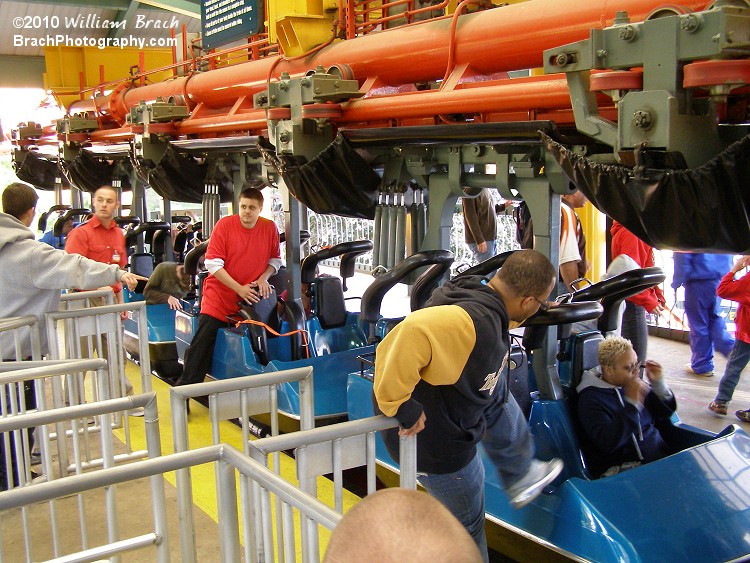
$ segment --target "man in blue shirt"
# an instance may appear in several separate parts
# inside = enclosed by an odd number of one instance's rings
[[[57,249],[64,250],[65,246],[65,239],[67,235],[72,229],[74,225],[73,218],[71,217],[66,220],[62,227],[60,236],[54,236],[54,228],[45,232],[39,240]]]
[[[718,285],[723,275],[731,269],[733,264],[733,256],[720,254],[690,253],[674,252],[674,274],[672,286],[675,291],[683,284],[685,288],[685,309],[690,329],[691,362],[684,367],[688,373],[699,376],[709,377],[714,375],[713,353],[714,349],[728,357],[734,344],[734,338],[727,332],[725,320],[720,313],[721,300],[716,293]]]

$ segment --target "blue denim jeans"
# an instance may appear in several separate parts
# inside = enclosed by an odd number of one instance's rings
[[[418,474],[418,481],[427,491],[432,496],[442,502],[467,530],[477,545],[484,561],[488,562],[487,542],[484,531],[485,515],[485,499],[484,490],[485,472],[479,451],[467,466],[455,472],[447,474]]]
[[[495,255],[496,242],[497,241],[493,240],[486,241],[487,245],[487,250],[483,253],[479,253],[477,249],[477,245],[473,243],[468,243],[468,246],[472,252],[478,264],[479,263],[484,262]]]
[[[514,398],[508,391],[506,378],[501,376],[494,392],[499,394],[498,403],[485,414],[486,428],[481,444],[492,463],[497,470],[505,487],[512,484],[525,475],[529,468],[534,452],[534,445],[527,421]],[[478,452],[467,466],[455,472],[447,474],[430,474],[420,473],[418,479],[428,492],[443,503],[465,527],[479,547],[485,561],[488,561],[486,540],[484,532],[485,505],[484,494],[485,473],[480,453]]]
[[[626,306],[622,317],[621,336],[631,341],[631,343],[639,361],[642,362],[647,359],[648,339],[648,330],[646,318],[646,311],[644,307],[626,301]]]
[[[730,354],[734,344],[734,339],[726,330],[725,320],[720,314],[720,307],[721,299],[715,294],[720,280],[692,280],[685,283],[685,312],[687,316],[690,328],[691,368],[697,373],[706,373],[714,370],[713,356],[715,350],[726,356]]]
[[[736,340],[729,357],[724,374],[720,382],[716,399],[720,401],[724,401],[728,402],[732,399],[733,393],[740,379],[741,373],[750,361],[750,344],[740,340]]]

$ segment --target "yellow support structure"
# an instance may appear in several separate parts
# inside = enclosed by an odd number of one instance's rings
[[[273,0],[268,3],[268,20],[266,24],[269,34],[269,43],[278,43],[286,56],[298,56],[331,39],[334,21],[337,17],[338,3],[334,0]]]
[[[140,53],[143,53],[144,67],[146,71],[168,66],[172,64],[172,49],[140,49],[135,48],[113,49],[100,49],[93,47],[46,47],[45,52],[46,73],[44,75],[44,87],[48,90],[67,108],[70,103],[80,99],[80,88],[93,88],[101,84],[121,79],[130,75],[130,68],[140,66]],[[149,82],[159,82],[171,77],[171,70],[149,75]]]
[[[586,239],[586,250],[589,266],[587,277],[594,283],[600,280],[606,269],[606,216],[600,212],[591,204],[587,202],[583,208],[577,210]]]

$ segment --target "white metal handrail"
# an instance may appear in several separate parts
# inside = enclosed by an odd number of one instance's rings
[[[67,432],[59,430],[67,423],[71,423],[76,462],[75,470],[81,475],[82,471],[100,467],[105,469],[115,467],[119,460],[115,452],[112,415],[131,408],[143,408],[148,457],[160,458],[161,448],[158,424],[158,415],[155,392],[124,398],[120,398],[51,410],[40,410],[0,417],[0,433],[4,435],[21,433],[30,428],[41,428],[44,477],[47,483],[36,483],[22,479],[21,485],[0,494],[0,498],[12,497],[14,493],[69,479],[67,469],[62,467],[58,477],[52,469],[52,444],[46,430],[48,425],[55,425],[58,429],[57,436],[65,437]],[[55,557],[62,556],[62,538],[70,535],[64,533],[63,527],[77,520],[77,530],[83,551],[87,551],[91,542],[86,504],[80,495],[77,501],[77,519],[74,509],[58,510],[57,502],[49,501],[49,510],[50,531],[45,535]],[[98,359],[59,363],[49,362],[47,366],[3,372],[0,376],[0,382],[34,379],[63,375],[71,369],[88,369],[97,368],[102,385],[107,386],[106,361]],[[80,447],[75,445],[87,431],[85,421],[90,417],[99,417],[101,430],[100,437],[101,456],[98,463],[81,463]],[[38,527],[30,517],[30,506],[21,506],[20,525],[13,526],[22,536],[27,561],[39,560],[34,555],[34,549],[38,547],[40,540],[36,535]],[[108,541],[118,543],[120,535],[117,514],[117,499],[115,489],[109,488],[104,492]],[[152,478],[151,487],[160,499],[164,497],[162,478]],[[161,509],[160,519],[155,525],[158,531],[166,529],[165,509]],[[67,447],[66,440],[57,438],[58,449]],[[2,523],[7,526],[12,515],[5,514]],[[18,460],[28,459],[28,450],[22,456],[19,451]],[[0,561],[4,548],[0,543]]]
[[[160,482],[166,472],[184,470],[206,463],[214,463],[217,468],[217,499],[236,499],[236,479],[238,473],[251,481],[262,491],[261,495],[267,507],[271,493],[282,502],[282,518],[288,523],[294,522],[294,511],[304,515],[304,519],[316,526],[320,525],[332,530],[340,520],[341,515],[276,475],[263,465],[249,458],[230,446],[221,444],[132,463],[37,485],[0,494],[0,512],[43,502],[49,502],[69,495],[80,494],[147,477]],[[158,527],[165,522],[166,515],[164,491],[152,489],[151,505],[155,524],[153,532],[115,540],[65,556],[66,561],[84,561],[113,556],[150,546],[156,550],[154,560],[163,563],[170,561],[170,539],[168,529]],[[219,561],[233,563],[241,560],[239,525],[240,521],[236,502],[219,505],[219,510],[225,517],[219,528]],[[261,528],[270,524],[271,510],[259,514],[258,520],[241,519],[242,527]],[[311,560],[308,554],[302,553],[302,561]],[[185,560],[186,552],[181,552],[181,560]],[[261,560],[251,557],[252,562]]]
[[[367,494],[373,493],[376,488],[376,432],[399,427],[397,419],[380,415],[373,417],[260,439],[249,443],[251,456],[261,463],[267,464],[269,455],[282,451],[295,449],[297,476],[301,489],[312,496],[317,497],[317,476],[333,474],[335,510],[343,514],[343,470],[365,466],[367,470]],[[416,489],[416,436],[400,438],[400,487]],[[312,557],[311,561],[317,561],[318,545],[317,527],[303,523],[302,532],[303,551]],[[263,535],[253,539],[259,557],[268,560],[273,560],[273,530],[269,526],[263,530]],[[289,560],[288,549],[293,549],[293,542],[287,541],[292,529],[276,525],[277,544],[283,545]],[[251,509],[252,518],[265,508],[258,503],[256,496],[252,495],[256,500]],[[284,551],[279,547],[279,557],[284,557]]]
[[[294,369],[216,381],[173,387],[170,395],[174,446],[174,452],[187,451],[189,447],[188,438],[188,420],[187,409],[188,399],[208,396],[213,443],[220,443],[220,421],[238,417],[242,428],[243,454],[249,455],[248,443],[250,439],[250,417],[259,414],[271,413],[271,435],[279,434],[279,413],[277,397],[277,386],[292,382],[299,382],[300,414],[300,428],[307,429],[314,427],[313,367],[303,367]],[[193,553],[195,544],[194,525],[191,513],[186,512],[181,535],[184,553]],[[177,471],[177,480],[180,485],[178,503],[183,509],[189,501],[191,487],[189,470]],[[245,537],[246,553],[252,551],[253,537]],[[241,478],[241,489],[245,500],[246,482]],[[250,505],[243,505],[243,514],[250,514]],[[276,453],[274,467],[276,472],[279,467],[279,459]]]

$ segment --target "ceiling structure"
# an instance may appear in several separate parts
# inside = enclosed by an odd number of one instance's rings
[[[136,38],[147,40],[160,40],[170,37],[170,27],[180,34],[184,25],[187,33],[200,33],[200,0],[26,0],[20,1],[0,0],[0,20],[3,31],[0,35],[0,87],[43,87],[43,75],[45,71],[44,45],[51,37],[59,45],[59,35],[80,46],[82,41],[95,48],[99,45],[110,45],[106,48],[117,50],[116,46]]]

